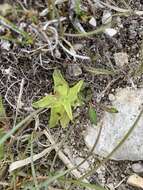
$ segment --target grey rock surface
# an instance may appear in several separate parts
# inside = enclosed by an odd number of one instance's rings
[[[79,65],[75,64],[70,64],[69,66],[68,64],[68,68],[67,71],[68,69],[68,74],[72,77],[76,77],[81,75],[82,74],[82,70]]]
[[[115,62],[117,66],[122,67],[123,67],[123,66],[128,64],[128,54],[125,52],[117,52],[119,53],[115,53],[114,56]]]
[[[118,110],[118,113],[111,113],[105,112],[101,121],[102,125],[102,130],[100,138],[96,147],[94,151],[94,153],[99,155],[105,157],[113,150],[124,136],[133,124],[135,121],[140,111],[143,104],[143,89],[136,89],[126,88],[124,89],[118,89],[118,90],[115,95],[115,99],[116,100],[112,101],[112,106]],[[132,133],[126,141],[114,154],[111,158],[111,159],[116,160],[133,160],[131,161],[143,160],[143,116],[142,116],[136,126],[136,127]],[[98,134],[99,128],[98,126],[92,127],[94,126],[89,126],[87,129],[85,136],[85,142],[88,148],[91,149],[96,139]]]
[[[132,168],[133,172],[134,172],[138,174],[142,174],[143,172],[143,164],[141,163],[134,163],[133,165],[132,163]]]

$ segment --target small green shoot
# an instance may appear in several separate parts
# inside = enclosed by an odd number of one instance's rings
[[[88,111],[89,118],[91,123],[95,125],[97,125],[97,114],[95,109],[91,104]]]
[[[15,32],[20,35],[24,38],[24,42],[21,43],[28,44],[32,44],[33,43],[33,39],[32,36],[31,36],[26,32],[20,29],[14,24],[4,17],[0,15],[0,24],[1,24],[7,28]],[[1,37],[5,37],[3,36],[0,37],[1,40]]]
[[[66,82],[61,73],[59,70],[55,70],[53,74],[54,84],[54,94],[52,95],[50,94],[46,96],[38,101],[34,103],[33,102],[33,107],[36,108],[47,108],[51,109],[51,113],[50,117],[49,126],[50,128],[54,127],[60,122],[61,125],[64,129],[69,123],[69,122],[73,120],[72,108],[78,107],[77,106],[81,103],[79,99],[78,94],[80,91],[83,84],[83,81],[81,80],[74,86],[73,87],[69,87],[68,83]]]
[[[3,124],[4,119],[6,116],[5,111],[2,100],[2,98],[0,95],[0,124]],[[4,155],[4,144],[1,144],[0,147],[0,160],[3,159]],[[4,136],[5,132],[3,128],[0,128],[0,139]]]

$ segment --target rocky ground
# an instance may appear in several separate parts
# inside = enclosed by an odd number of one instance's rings
[[[97,123],[103,118],[104,112],[112,112],[111,108],[111,104],[116,94],[117,89],[130,87],[135,91],[143,86],[142,76],[143,68],[143,44],[142,40],[143,34],[143,1],[139,0],[122,0],[118,1],[112,0],[102,1],[98,0],[72,1],[51,1],[39,0],[37,1],[17,0],[15,1],[0,1],[0,89],[0,95],[3,100],[7,115],[6,124],[0,123],[0,127],[8,131],[27,116],[33,112],[32,103],[53,90],[53,83],[52,74],[55,69],[60,69],[65,79],[72,85],[81,79],[84,79],[84,85],[83,94],[85,103],[81,108],[77,108],[74,112],[74,122],[64,129],[59,126],[48,130],[52,137],[60,145],[60,149],[73,165],[77,165],[88,156],[89,150],[84,140],[87,128],[92,126],[88,114],[89,105],[93,106],[97,113]],[[0,184],[2,189],[29,189],[24,185],[33,180],[34,175],[29,164],[21,168],[12,173],[8,171],[10,164],[17,160],[23,160],[31,155],[31,142],[29,140],[34,132],[35,141],[33,143],[33,148],[34,154],[37,154],[45,149],[50,144],[43,132],[47,127],[49,118],[49,112],[44,112],[34,121],[25,124],[5,145],[5,156],[1,161]],[[130,161],[123,160],[117,161],[113,160],[109,160],[85,179],[92,184],[100,184],[106,189],[130,190],[143,189],[129,184],[127,182],[128,177],[135,173],[142,177],[143,173],[143,165],[140,159],[134,160],[130,159]],[[36,161],[34,165],[38,183],[47,179],[50,170],[50,174],[65,170],[68,167],[58,154],[58,149]],[[100,163],[103,158],[93,152],[83,165],[78,167],[78,171],[82,174],[95,167]],[[47,189],[71,189],[82,190],[86,187],[77,187],[74,182],[66,184],[66,182],[56,181]],[[71,174],[66,176],[66,178],[74,176]],[[142,103],[142,99],[138,106],[141,107]],[[8,21],[15,24],[13,27]],[[30,34],[30,39],[26,36]],[[25,30],[26,34],[21,32]]]

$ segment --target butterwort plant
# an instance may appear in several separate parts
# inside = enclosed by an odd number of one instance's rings
[[[36,108],[46,108],[50,109],[50,115],[49,126],[50,128],[54,127],[58,124],[60,123],[63,128],[67,127],[69,123],[69,122],[73,120],[73,115],[72,110],[78,106],[82,105],[81,104],[81,101],[79,97],[79,93],[83,84],[83,80],[81,80],[76,84],[74,86],[70,87],[67,82],[63,77],[60,71],[61,70],[56,70],[53,72],[54,88],[54,92],[44,97],[38,101],[34,103],[33,102],[33,107]]]

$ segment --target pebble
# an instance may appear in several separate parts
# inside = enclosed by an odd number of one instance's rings
[[[134,163],[133,165],[132,163],[132,168],[133,172],[138,173],[136,174],[140,174],[143,173],[143,164],[141,163]]]
[[[129,177],[127,181],[127,182],[129,185],[143,189],[143,178],[137,175],[138,174],[134,174],[130,176]]]
[[[111,94],[111,92],[108,96],[108,97],[110,101],[114,101],[115,99],[115,98],[114,94]]]
[[[97,22],[95,18],[93,17],[89,20],[89,24],[95,28],[97,26]]]
[[[106,10],[104,10],[102,18],[102,24],[106,24],[111,23],[112,19],[112,15],[110,11]]]
[[[112,37],[117,34],[117,30],[112,28],[106,28],[104,32],[107,36]]]
[[[114,54],[114,58],[115,62],[118,67],[122,67],[128,64],[128,54],[125,52],[119,52]]]
[[[5,40],[1,40],[0,45],[1,48],[8,51],[10,50],[10,46],[11,46],[10,42]]]
[[[68,64],[68,68],[67,71],[68,69],[68,74],[72,77],[77,77],[81,75],[82,74],[82,70],[79,65],[75,64],[70,64],[69,66]]]
[[[82,43],[77,43],[73,45],[74,50],[77,51],[82,49],[83,47],[84,49],[84,44]],[[85,43],[86,43],[86,42],[85,41]]]

